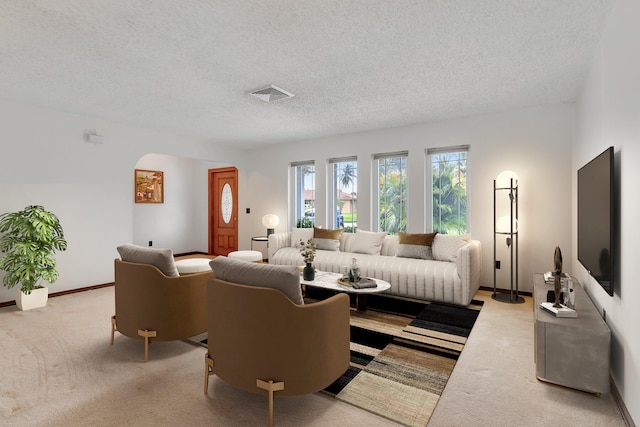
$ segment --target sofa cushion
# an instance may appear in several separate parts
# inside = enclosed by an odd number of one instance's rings
[[[314,228],[293,228],[291,231],[291,247],[301,248],[300,241],[306,242],[314,237]]]
[[[457,252],[459,248],[469,242],[470,238],[469,234],[456,235],[442,234],[438,233],[434,238],[432,246],[433,253],[433,257],[435,260],[444,261],[455,262],[457,258]]]
[[[150,264],[156,266],[165,276],[172,277],[180,276],[176,267],[172,251],[171,249],[156,248],[140,246],[132,244],[125,244],[117,247],[117,250],[121,257],[122,261],[144,264]]]
[[[369,254],[374,255],[379,255],[381,251],[383,241],[388,233],[384,232],[373,232],[357,229],[355,239],[351,246],[351,251],[355,253]]]
[[[395,256],[399,257],[425,259],[433,259],[432,252],[432,245],[434,238],[437,233],[415,234],[400,232],[398,233],[399,239],[399,245]]]
[[[314,227],[314,231],[313,238],[316,249],[323,250],[335,251],[339,251],[340,245],[340,237],[343,233],[343,229],[333,230],[323,229]]]
[[[279,290],[283,293],[294,303],[298,305],[304,304],[301,291],[299,270],[297,266],[290,266],[263,264],[227,258],[229,257],[218,256],[209,263],[216,277],[221,280],[251,286],[267,287]]]

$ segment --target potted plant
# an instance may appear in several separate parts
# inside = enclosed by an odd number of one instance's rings
[[[0,251],[4,254],[0,260],[0,269],[6,272],[2,284],[9,289],[19,284],[21,290],[16,297],[16,303],[21,311],[46,305],[48,293],[47,287],[40,284],[42,280],[51,283],[55,282],[59,276],[56,266],[55,252],[67,250],[67,242],[64,237],[63,229],[56,215],[47,211],[42,206],[31,205],[20,211],[0,214],[0,230],[3,234],[0,238]],[[28,301],[35,298],[37,301]]]

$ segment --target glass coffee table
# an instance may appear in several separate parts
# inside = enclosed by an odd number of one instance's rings
[[[301,285],[327,289],[346,293],[355,294],[356,298],[356,306],[358,311],[366,311],[366,296],[369,294],[379,293],[388,290],[391,286],[389,282],[380,279],[372,278],[370,279],[376,283],[376,287],[368,288],[360,288],[360,289],[345,285],[339,282],[342,278],[342,274],[329,272],[315,270],[315,277],[313,281],[304,281],[301,274]]]

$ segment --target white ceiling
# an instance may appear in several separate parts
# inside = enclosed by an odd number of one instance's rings
[[[58,0],[54,1],[0,0],[0,98],[153,128],[248,148],[267,144],[432,121],[534,105],[575,101],[586,75],[587,65],[614,0],[263,0]],[[296,95],[292,98],[268,104],[246,93],[273,84]]]

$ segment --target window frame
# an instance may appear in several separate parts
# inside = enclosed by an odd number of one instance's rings
[[[464,211],[465,225],[464,229],[461,229],[461,206],[460,208],[461,199],[457,198],[458,210],[457,218],[458,227],[457,234],[466,234],[470,232],[469,221],[469,213],[468,170],[470,154],[470,145],[458,145],[456,146],[429,148],[425,150],[426,160],[427,192],[425,212],[427,216],[427,221],[431,231],[437,231],[442,234],[442,229],[436,230],[441,222],[439,220],[437,225],[435,220],[434,188],[435,184],[434,179],[434,156],[449,154],[459,154],[464,153],[464,186],[465,192],[464,197],[466,201]],[[461,159],[459,156],[458,161],[458,177],[460,178],[460,171],[459,167]]]
[[[373,155],[373,167],[372,167],[374,199],[372,201],[372,219],[374,227],[376,231],[386,231],[390,234],[394,234],[398,232],[406,232],[409,220],[408,216],[409,196],[408,186],[409,164],[409,151],[398,151],[400,152],[378,153]],[[404,216],[401,215],[400,224],[397,230],[389,231],[388,227],[381,227],[381,214],[380,161],[390,159],[400,159],[401,164],[404,163],[404,168],[401,167],[401,176],[404,170],[404,177],[400,177],[401,181],[404,180],[401,190],[403,197],[403,203],[400,209]]]
[[[355,170],[354,183],[351,184],[352,188],[352,201],[354,193],[357,196],[358,188],[358,161],[357,156],[347,156],[349,157],[330,158],[328,163],[330,168],[329,175],[331,177],[330,181],[331,191],[331,200],[329,204],[330,213],[329,218],[332,219],[332,228],[344,228],[347,225],[344,221],[344,215],[341,208],[340,210],[338,204],[339,203],[338,196],[341,189],[337,187],[340,185],[340,178],[338,175],[338,171],[336,167],[341,164],[350,163],[355,163]],[[341,227],[337,220],[339,211],[343,218]],[[352,232],[356,232],[354,227]]]
[[[300,161],[290,163],[291,184],[290,211],[290,217],[292,220],[289,228],[297,228],[301,218],[305,217],[306,207],[305,200],[305,187],[304,182],[306,174],[302,173],[305,167],[313,167],[313,176],[312,180],[313,186],[312,192],[314,196],[314,209],[315,207],[316,183],[316,168],[315,161]],[[314,222],[311,226],[312,228],[315,223],[315,217]]]

